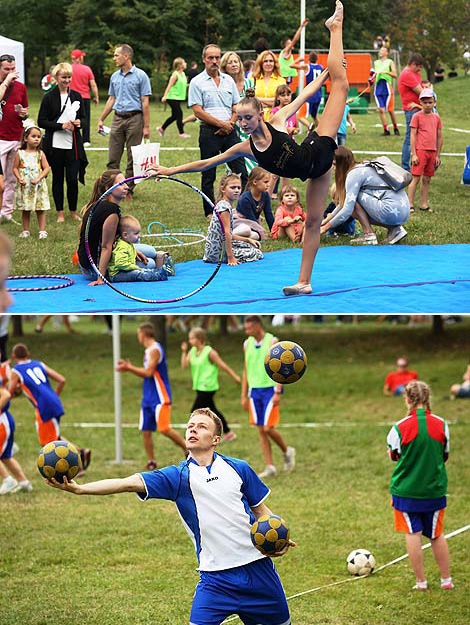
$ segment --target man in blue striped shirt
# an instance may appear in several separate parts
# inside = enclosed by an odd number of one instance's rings
[[[188,105],[192,107],[194,114],[201,121],[199,139],[200,155],[201,159],[206,159],[226,151],[230,147],[239,142],[239,138],[235,128],[235,123],[237,118],[236,105],[240,99],[237,87],[231,76],[220,72],[221,49],[216,45],[208,44],[203,48],[202,59],[206,68],[202,72],[192,79],[189,86]],[[214,202],[214,184],[216,176],[216,167],[201,173],[201,190]],[[242,189],[247,183],[247,174],[243,157],[231,161],[231,170],[241,175]],[[208,202],[203,201],[204,212],[207,217],[211,217],[212,209]]]

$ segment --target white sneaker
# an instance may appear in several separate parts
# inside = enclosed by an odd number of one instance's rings
[[[394,226],[396,227],[389,228],[387,236],[384,241],[384,243],[391,245],[395,244],[407,236],[407,232],[403,226]]]
[[[258,474],[258,477],[262,478],[271,477],[275,476],[277,473],[277,471],[274,465],[267,465],[266,468],[262,472]]]
[[[83,144],[85,148],[90,147],[91,147],[91,143],[89,142],[84,142],[84,144]]]
[[[21,238],[29,238],[30,236],[30,231],[28,230],[24,230],[18,235],[20,239]]]
[[[0,488],[0,495],[4,495],[13,491],[18,485],[18,483],[16,479],[15,479],[11,476],[7,476],[3,481],[3,482]]]
[[[286,452],[284,455],[284,471],[291,471],[294,469],[295,465],[295,456],[296,452],[295,448],[291,447],[288,447]]]
[[[45,239],[49,236],[48,235],[47,231],[40,231],[39,234],[38,238],[41,239]]]
[[[354,245],[377,245],[377,237],[375,233],[366,233],[368,234],[363,234],[355,237],[349,242]]]
[[[32,492],[33,488],[31,483],[27,480],[25,481],[18,482],[16,487],[10,492],[12,493],[25,492]]]
[[[12,449],[12,453],[13,457],[16,453],[18,453],[20,449],[16,442],[13,442]]]

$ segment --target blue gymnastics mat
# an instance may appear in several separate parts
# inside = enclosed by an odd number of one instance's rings
[[[179,302],[160,304],[147,304],[131,300],[115,292],[106,285],[91,288],[81,275],[69,274],[75,284],[56,290],[11,293],[15,301],[8,311],[15,314],[72,313],[179,313],[183,314],[236,313],[321,313],[325,314],[434,313],[470,313],[470,245],[448,245],[434,246],[336,246],[319,249],[311,283],[315,292],[309,296],[284,297],[281,288],[296,281],[300,263],[301,249],[291,249],[268,253],[262,261],[231,267],[224,265],[207,287],[194,295]],[[177,275],[166,282],[146,283],[123,283],[116,286],[131,294],[146,299],[169,299],[179,297],[194,290],[210,276],[215,267],[198,260],[176,265]],[[20,288],[58,285],[62,281],[45,278],[23,278],[8,281],[7,287]]]

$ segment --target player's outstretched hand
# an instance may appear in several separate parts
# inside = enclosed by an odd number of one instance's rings
[[[119,359],[116,365],[116,371],[122,372],[127,371],[128,371],[131,364],[131,361],[127,359]]]
[[[264,554],[270,557],[280,557],[286,554],[290,547],[295,547],[297,546],[295,542],[289,539],[289,540],[283,549],[277,552],[271,553],[266,553]]]
[[[150,177],[165,176],[169,176],[173,174],[173,168],[169,168],[156,164],[150,164],[146,170],[146,174]]]
[[[54,477],[44,481],[51,487],[70,492],[77,493],[80,486],[73,480],[68,481],[64,475],[62,483],[58,482]]]

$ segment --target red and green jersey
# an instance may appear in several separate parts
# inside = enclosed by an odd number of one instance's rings
[[[387,442],[391,459],[399,458],[391,479],[391,493],[396,496],[417,499],[437,499],[445,496],[447,488],[447,475],[445,463],[449,453],[449,429],[445,420],[423,409],[416,409],[403,419],[394,425],[388,434]]]

